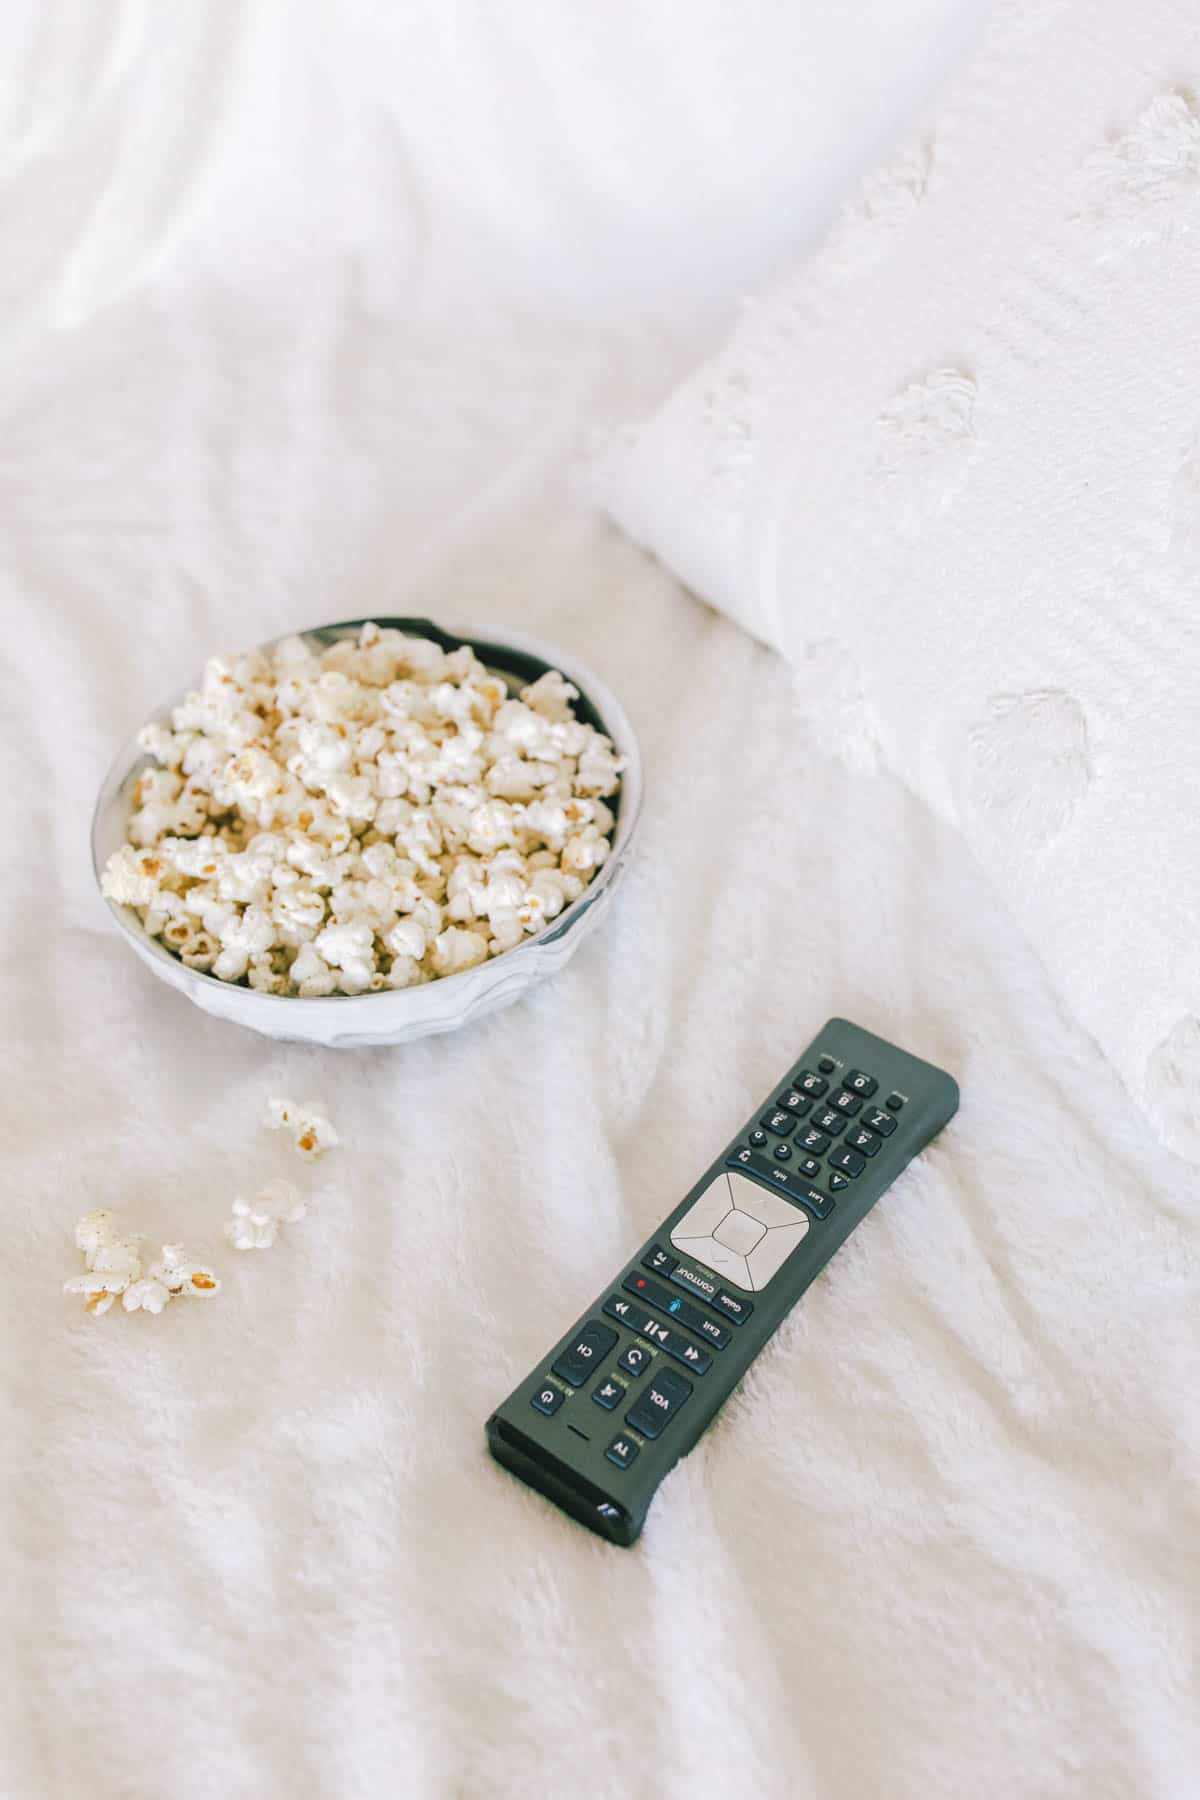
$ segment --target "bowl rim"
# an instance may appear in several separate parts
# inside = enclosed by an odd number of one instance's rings
[[[193,689],[194,683],[180,688],[153,710],[115,752],[98,791],[90,822],[90,848],[93,873],[103,904],[139,953],[162,965],[177,985],[284,1007],[303,1000],[311,1011],[386,999],[397,1000],[454,982],[478,982],[495,967],[511,968],[511,958],[558,940],[589,909],[620,870],[639,819],[643,800],[640,743],[626,712],[608,686],[577,657],[527,633],[465,625],[444,627],[424,618],[372,614],[357,619],[339,620],[283,633],[256,646],[265,651],[292,637],[338,642],[368,623],[434,639],[446,648],[469,644],[484,661],[483,650],[493,653],[490,666],[507,675],[524,673],[505,669],[498,657],[510,652],[543,671],[557,668],[578,690],[584,708],[627,760],[621,775],[610,855],[580,895],[539,933],[481,964],[405,989],[382,989],[351,995],[310,996],[268,993],[191,968],[148,933],[133,908],[102,893],[103,862],[96,843],[104,812],[137,770],[137,735],[145,725],[168,714]]]

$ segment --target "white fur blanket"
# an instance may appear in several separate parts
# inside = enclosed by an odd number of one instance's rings
[[[16,1797],[471,1796],[747,1793],[760,1797],[1189,1796],[1200,1759],[1195,1690],[1196,1240],[1190,1192],[1044,978],[962,843],[892,780],[827,761],[798,719],[786,668],[541,482],[570,429],[614,403],[614,370],[575,349],[456,345],[454,357],[409,354],[404,410],[392,384],[403,346],[342,317],[322,292],[279,299],[275,332],[245,314],[126,309],[30,368],[9,403],[4,687],[3,1087],[9,1283],[2,1319],[6,1446],[0,1536],[8,1663],[0,1691],[0,1792]],[[107,922],[87,866],[88,807],[114,741],[211,649],[328,615],[373,604],[515,623],[575,646],[623,696],[643,737],[649,791],[641,847],[610,924],[555,985],[475,1030],[398,1051],[321,1053],[271,1044],[208,1020],[138,967]],[[634,1552],[595,1541],[487,1460],[482,1422],[832,1011],[855,1017],[952,1069],[964,1091],[959,1118],[829,1267],[699,1448],[666,1483]],[[145,1231],[211,1244],[226,1282],[214,1304],[91,1321],[59,1297],[77,1214],[104,1203]],[[324,1095],[345,1139],[319,1171],[333,1191],[266,1256],[221,1255],[216,1231],[235,1190],[288,1155],[254,1120],[264,1096]],[[286,347],[308,332],[303,377]]]

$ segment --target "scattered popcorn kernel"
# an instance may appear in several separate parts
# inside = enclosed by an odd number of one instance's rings
[[[286,1099],[272,1098],[267,1101],[264,1122],[269,1129],[288,1129],[292,1132],[297,1152],[307,1160],[315,1160],[328,1149],[337,1145],[340,1139],[322,1104],[312,1100],[299,1104]]]
[[[129,1285],[121,1295],[123,1309],[130,1311],[143,1310],[153,1314],[160,1314],[173,1296],[170,1289],[157,1278],[145,1277]]]
[[[266,1249],[275,1243],[280,1224],[296,1222],[306,1216],[307,1206],[296,1188],[288,1181],[276,1180],[267,1183],[249,1200],[237,1196],[232,1205],[232,1216],[225,1226],[225,1234],[236,1249]]]
[[[84,1298],[85,1311],[94,1316],[100,1316],[107,1312],[129,1284],[127,1280],[115,1275],[99,1273],[86,1273],[64,1281],[63,1291],[67,1294],[81,1294]]]
[[[182,1244],[163,1245],[160,1257],[147,1271],[149,1277],[163,1286],[173,1296],[210,1298],[219,1290],[221,1283],[210,1268],[186,1256]]]

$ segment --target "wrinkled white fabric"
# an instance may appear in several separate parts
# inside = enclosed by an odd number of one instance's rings
[[[555,477],[581,431],[649,403],[678,360],[675,341],[624,346],[482,302],[451,317],[406,293],[397,260],[317,252],[303,279],[272,279],[272,248],[311,244],[311,213],[334,196],[349,237],[377,214],[387,131],[353,109],[299,170],[275,155],[271,113],[331,119],[341,83],[254,82],[255,46],[218,7],[210,30],[230,53],[205,96],[216,163],[144,158],[145,131],[179,131],[179,71],[201,14],[162,10],[167,57],[126,142],[112,133],[112,85],[128,79],[121,6],[98,10],[86,79],[61,96],[95,130],[74,159],[108,146],[144,211],[30,208],[39,122],[12,208],[45,232],[48,257],[4,347],[22,346],[0,391],[0,598],[7,635],[0,665],[2,1083],[8,1289],[0,1316],[0,1793],[22,1800],[242,1800],[752,1795],[757,1799],[1191,1800],[1197,1743],[1191,1546],[1199,1466],[1193,1196],[1047,981],[962,843],[864,754],[848,769],[797,715],[789,672],[566,498]],[[640,839],[610,921],[557,981],[472,1030],[394,1050],[322,1053],[241,1033],[195,1010],[132,959],[97,898],[87,849],[90,805],[113,748],[210,653],[330,618],[391,611],[524,629],[571,647],[622,696],[643,742],[648,792]],[[601,1545],[487,1460],[482,1423],[691,1183],[827,1015],[843,1012],[951,1068],[964,1090],[959,1119],[833,1261],[699,1447],[666,1483],[634,1552]],[[101,1206],[220,1270],[217,1302],[92,1318],[58,1286],[80,1264],[75,1219]],[[269,1095],[323,1098],[343,1140],[322,1165],[337,1189],[267,1257],[238,1254],[221,1236],[230,1197],[272,1179],[315,1179],[259,1117]],[[309,28],[279,7],[277,34],[299,58]],[[212,258],[182,281],[172,257],[201,241]],[[249,7],[269,45],[277,14]]]

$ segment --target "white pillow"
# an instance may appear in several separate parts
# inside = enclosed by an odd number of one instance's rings
[[[655,416],[608,445],[590,471],[594,490],[616,518],[701,593],[793,660],[831,741],[859,758],[881,752],[938,811],[958,822],[1010,901],[1066,996],[1175,1149],[1200,1160],[1200,113],[1200,18],[1162,0],[1099,0],[1086,7],[1034,0],[1001,7],[983,51],[927,136],[870,183],[815,260],[746,313],[726,348],[675,392]],[[847,856],[870,817],[837,822]],[[1047,1144],[1047,1180],[1063,1179]]]

